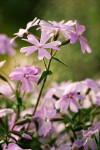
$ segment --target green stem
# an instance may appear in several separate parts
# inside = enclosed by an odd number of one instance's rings
[[[35,104],[35,108],[33,114],[34,115],[37,109],[41,96],[46,82],[47,78],[47,75],[44,80],[39,94],[36,105]],[[51,59],[49,61],[48,65],[47,70],[49,70],[51,64],[52,56]]]

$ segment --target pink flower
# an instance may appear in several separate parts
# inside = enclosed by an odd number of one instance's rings
[[[16,37],[15,37],[11,40],[11,44],[17,37],[23,37],[24,34],[29,32],[27,31],[32,27],[38,25],[38,24],[40,20],[35,17],[33,21],[30,21],[28,24],[27,22],[26,29],[21,28],[20,30],[19,28],[19,31],[13,35],[16,35]]]
[[[31,34],[26,37],[29,39],[23,39],[26,41],[34,45],[32,46],[30,46],[22,48],[21,49],[20,51],[23,52],[27,52],[26,55],[27,56],[28,56],[37,50],[38,50],[38,56],[39,60],[43,59],[45,57],[48,59],[52,58],[51,57],[50,53],[45,49],[50,48],[57,50],[58,50],[60,49],[56,46],[58,46],[62,43],[58,41],[54,41],[46,44],[46,43],[51,37],[51,35],[48,35],[44,30],[41,35],[40,41],[33,35]]]
[[[74,91],[69,91],[71,90],[67,91],[67,93],[62,96],[56,103],[56,107],[58,110],[59,108],[61,112],[65,112],[68,108],[69,106],[72,112],[78,112],[78,109],[82,108],[81,107],[79,103],[78,104],[78,100],[83,100],[84,98],[80,95],[76,93],[78,92]]]
[[[52,128],[52,124],[50,120],[51,119],[56,115],[56,111],[53,107],[49,107],[41,106],[43,107],[39,108],[39,111],[38,109],[35,115],[35,119],[36,117],[39,123],[39,128],[38,132],[41,137],[42,135],[45,136],[49,133]]]
[[[9,75],[12,80],[20,81],[21,79],[22,83],[22,87],[23,91],[24,91],[28,90],[33,91],[33,87],[32,82],[33,82],[37,83],[39,78],[37,75],[41,72],[40,68],[33,66],[26,66],[22,68],[20,67],[18,67]]]
[[[59,22],[54,21],[50,21],[46,22],[42,20],[41,20],[39,24],[40,25],[42,30],[46,30],[48,34],[49,33],[56,33],[54,34],[58,33],[62,33],[65,37],[65,34],[67,36],[69,32],[73,30],[72,26],[76,23],[71,20],[65,23],[65,21],[63,20]]]
[[[0,34],[0,54],[6,54],[11,55],[15,54],[15,49],[14,48],[16,45],[13,41],[11,45],[10,40],[10,39],[7,35],[3,34]]]
[[[91,49],[88,44],[86,38],[82,36],[82,35],[85,30],[85,26],[79,24],[77,20],[76,22],[76,30],[70,33],[70,43],[74,44],[72,43],[74,43],[79,39],[81,47],[82,52],[85,53],[86,50],[88,53],[91,53]]]

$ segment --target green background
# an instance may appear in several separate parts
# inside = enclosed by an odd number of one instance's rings
[[[81,80],[87,78],[91,78],[98,79],[100,76],[100,50],[99,46],[100,40],[100,1],[98,0],[45,0],[0,0],[0,33],[4,33],[11,37],[13,37],[13,33],[16,33],[19,29],[20,28],[24,28],[26,25],[26,23],[34,19],[34,17],[48,21],[49,20],[54,20],[56,21],[65,20],[67,21],[71,19],[73,20],[77,20],[82,24],[86,26],[86,29],[85,36],[88,40],[90,47],[91,45],[92,53],[90,54],[86,53],[82,54],[80,47],[79,42],[73,45],[70,44],[66,46],[62,47],[61,51],[57,54],[58,59],[59,58],[69,66],[69,68],[67,68],[56,62],[52,63],[52,65],[51,69],[53,70],[54,74],[52,77],[52,80],[62,81],[66,80],[66,81],[71,79],[76,80]],[[18,54],[18,57],[13,57],[7,58],[8,60],[5,66],[6,67],[6,71],[10,72],[14,62],[17,61],[17,64],[24,63],[24,59],[27,59],[29,63],[36,59],[32,57],[27,58],[23,55],[19,56]],[[21,40],[17,40],[18,44],[17,52],[24,44]],[[3,59],[7,56],[1,56],[0,55],[1,59]],[[14,60],[17,58],[19,60]]]

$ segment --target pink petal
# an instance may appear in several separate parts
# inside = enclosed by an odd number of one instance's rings
[[[29,47],[25,47],[21,48],[20,52],[27,52],[26,55],[27,56],[28,56],[37,50],[37,47],[35,46],[27,46]]]
[[[39,60],[43,59],[45,57],[48,59],[52,58],[51,57],[50,53],[44,49],[42,48],[40,48],[38,52],[38,56]]]
[[[77,20],[76,23],[76,29],[78,34],[81,35],[82,35],[82,34],[85,30],[85,26],[81,25],[80,26]]]
[[[41,34],[40,44],[41,43],[42,44],[44,44],[52,37],[52,33],[51,35],[47,34],[47,33],[44,29]]]
[[[33,91],[33,86],[30,80],[28,78],[27,83],[28,81],[28,87],[30,91]]]
[[[56,102],[56,107],[58,110],[59,108],[61,112],[65,112],[68,108],[69,104],[69,100],[68,102],[65,102],[65,101],[61,99]]]
[[[23,76],[24,75],[20,72],[17,72],[16,71],[12,72],[9,76],[12,80],[18,80],[16,81],[21,80],[22,80]]]
[[[71,44],[75,43],[78,39],[79,37],[76,35],[78,34],[70,33],[70,42]]]
[[[33,26],[39,25],[38,24],[40,20],[35,17],[34,20],[33,20],[28,23],[27,24],[26,29],[28,29],[32,27]]]
[[[70,108],[72,112],[78,112],[78,108],[77,107],[73,102],[72,99],[70,103]]]
[[[25,29],[19,29],[18,33],[13,34],[17,36],[19,37],[22,37],[25,32],[26,34],[27,30]]]
[[[40,26],[45,27],[52,27],[52,25],[50,23],[46,22],[43,20],[41,20],[39,24]]]
[[[38,77],[34,75],[31,76],[30,74],[29,78],[30,80],[36,83],[38,82],[39,77]]]
[[[35,45],[38,45],[39,43],[39,42],[35,36],[31,34],[30,34],[26,37],[29,39],[23,39],[23,40]]]
[[[44,48],[51,48],[57,50],[61,50],[56,46],[58,46],[62,43],[59,41],[53,41],[55,42],[48,43],[44,45]]]
[[[26,78],[23,78],[22,85],[23,92],[24,90],[25,92],[28,88],[28,82]]]
[[[8,146],[7,150],[21,150],[21,149],[17,144],[13,143],[9,143]]]
[[[85,53],[86,50],[88,53],[91,53],[91,49],[87,43],[83,38],[84,37],[80,37],[79,39],[81,47],[82,52]]]

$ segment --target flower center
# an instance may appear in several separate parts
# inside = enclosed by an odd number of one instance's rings
[[[46,117],[44,118],[45,122],[48,122],[49,121],[48,117]]]
[[[40,44],[39,43],[38,48],[42,48],[43,46],[44,45]]]
[[[29,74],[25,74],[24,77],[27,78],[29,77]]]
[[[74,94],[70,93],[68,95],[67,93],[67,98],[72,98],[74,96],[72,95]]]

